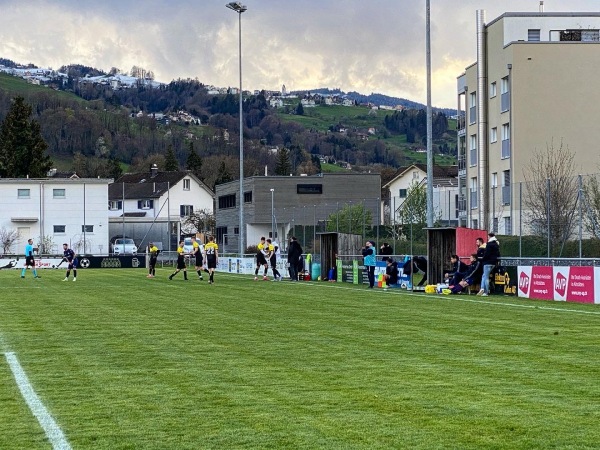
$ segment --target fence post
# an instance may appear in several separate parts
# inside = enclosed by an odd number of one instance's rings
[[[551,181],[548,177],[547,182],[547,257],[550,258],[551,251],[550,230],[551,223],[550,216],[550,201],[551,197],[550,193],[551,185]]]

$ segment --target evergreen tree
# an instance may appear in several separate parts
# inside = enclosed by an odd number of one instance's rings
[[[18,96],[14,100],[0,128],[0,176],[7,177],[28,177],[37,178],[46,177],[48,171],[52,168],[53,162],[46,152],[48,146],[41,135],[39,122],[30,119],[32,112],[32,107],[25,103],[24,97]]]
[[[287,176],[292,172],[292,168],[290,158],[289,150],[286,148],[282,148],[278,153],[277,161],[275,169],[275,175],[283,175]]]
[[[296,112],[296,115],[304,115],[304,108],[302,104],[303,103],[298,103],[298,107],[297,105],[295,112]]]
[[[172,145],[169,145],[166,156],[165,163],[165,171],[178,171],[179,169],[179,165],[175,155],[175,153]]]
[[[202,159],[197,153],[194,148],[193,142],[191,142],[189,146],[189,153],[186,162],[186,169],[191,171],[196,176],[200,177],[202,165]]]
[[[226,166],[224,161],[221,161],[221,163],[218,170],[218,174],[213,186],[213,190],[215,189],[216,185],[217,185],[233,181],[233,178],[229,172]]]
[[[123,171],[120,164],[118,160],[112,157],[108,160],[107,169],[109,176],[115,180],[119,178],[122,175]]]

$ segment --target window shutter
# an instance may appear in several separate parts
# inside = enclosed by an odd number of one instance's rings
[[[142,209],[142,201],[140,200],[138,200],[138,209]]]
[[[180,205],[180,215],[181,217],[185,216],[185,205]]]
[[[153,200],[149,200],[149,208],[152,209],[154,208],[154,202]]]

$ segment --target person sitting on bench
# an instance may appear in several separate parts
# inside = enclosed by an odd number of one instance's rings
[[[471,264],[467,267],[464,278],[456,284],[449,286],[450,293],[454,294],[458,294],[462,292],[464,288],[481,282],[482,269],[481,264],[477,257],[477,253],[473,253],[470,257]]]
[[[464,277],[467,271],[468,266],[464,262],[460,261],[458,255],[454,254],[450,256],[450,261],[452,265],[448,272],[444,273],[444,277],[448,285],[455,285],[459,283]]]

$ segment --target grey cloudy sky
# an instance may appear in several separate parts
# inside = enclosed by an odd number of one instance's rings
[[[226,0],[0,0],[0,56],[22,63],[32,62],[39,65],[57,68],[62,64],[77,63],[108,70],[114,66],[128,72],[134,64],[154,71],[157,80],[167,82],[176,78],[198,78],[202,83],[236,87],[239,83],[238,60],[238,15],[225,7]],[[242,15],[243,89],[280,89],[283,84],[292,90],[327,87],[364,93],[378,92],[422,102],[426,100],[425,79],[425,0],[244,0],[249,10]],[[434,106],[455,107],[456,76],[475,60],[475,10],[485,8],[488,22],[506,11],[539,11],[539,0],[431,0],[433,89],[432,98]],[[545,0],[545,11],[600,11],[599,0]]]

